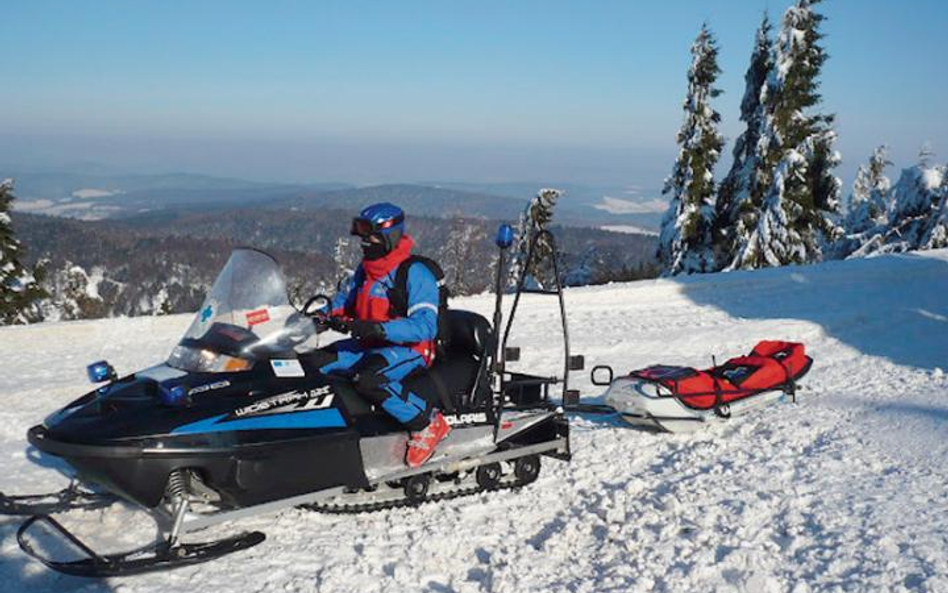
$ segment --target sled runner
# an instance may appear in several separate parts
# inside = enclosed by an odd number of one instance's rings
[[[609,386],[604,398],[625,420],[634,425],[653,427],[671,432],[685,432],[694,430],[704,423],[742,414],[751,409],[771,403],[787,395],[795,398],[798,380],[808,372],[813,360],[805,354],[805,346],[800,343],[777,341],[762,341],[746,356],[733,358],[721,365],[703,370],[679,366],[657,365],[635,371],[614,380],[612,369],[603,365],[593,368],[593,383]],[[603,372],[608,372],[608,378],[605,382],[596,377]]]

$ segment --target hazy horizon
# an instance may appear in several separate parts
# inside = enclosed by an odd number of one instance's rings
[[[677,154],[675,135],[681,123],[690,43],[705,20],[720,39],[722,131],[730,142],[742,131],[739,108],[753,36],[765,7],[776,22],[790,3],[687,0],[644,7],[613,1],[593,6],[570,2],[480,3],[288,3],[262,10],[246,2],[161,3],[14,1],[1,25],[10,50],[0,57],[8,89],[0,106],[0,165],[14,169],[46,170],[103,167],[115,172],[152,174],[179,171],[252,180],[368,184],[398,182],[545,182],[659,189]],[[929,48],[948,31],[948,5],[934,0],[918,0],[912,10],[880,0],[855,3],[832,0],[821,4],[829,60],[824,68],[821,111],[837,113],[845,194],[855,171],[878,144],[889,143],[896,169],[913,163],[920,147],[928,142],[936,153],[948,150],[948,82]],[[730,143],[716,170],[720,178],[730,165]]]

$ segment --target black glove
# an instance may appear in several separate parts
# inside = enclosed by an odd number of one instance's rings
[[[339,333],[349,333],[349,322],[343,318],[338,316],[332,316],[323,312],[317,312],[311,316],[319,332],[329,329],[333,330]]]
[[[379,341],[385,339],[385,331],[382,323],[358,320],[354,320],[349,323],[349,330],[353,336],[360,340],[371,341]]]
[[[350,329],[351,322],[341,317],[335,316],[329,316],[325,318],[325,326],[339,333],[349,333],[351,328]]]

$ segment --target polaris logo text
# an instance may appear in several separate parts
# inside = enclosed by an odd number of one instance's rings
[[[295,412],[330,408],[335,396],[328,385],[320,388],[304,391],[294,391],[274,396],[235,410],[234,416],[238,417]]]
[[[471,424],[487,422],[487,418],[486,413],[481,412],[479,413],[473,413],[461,414],[457,416],[452,415],[450,416],[445,416],[445,419],[449,425],[453,426]]]

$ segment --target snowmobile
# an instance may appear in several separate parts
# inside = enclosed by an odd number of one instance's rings
[[[607,405],[619,413],[628,423],[675,433],[693,431],[704,424],[737,416],[787,397],[795,400],[799,381],[811,368],[813,359],[806,355],[804,344],[778,341],[762,341],[747,356],[735,357],[722,364],[703,370],[680,366],[656,365],[633,371],[623,377],[615,378],[611,367],[602,364],[592,369],[593,384],[609,387],[603,397]]]
[[[318,345],[320,330],[311,318],[327,297],[314,297],[299,311],[290,303],[279,264],[267,253],[252,249],[234,250],[185,334],[165,363],[122,377],[105,361],[89,365],[89,377],[99,386],[28,430],[28,442],[41,452],[65,460],[76,478],[68,489],[44,496],[0,496],[0,512],[29,516],[16,533],[20,549],[55,571],[89,578],[127,575],[203,562],[255,546],[265,540],[263,532],[246,532],[215,541],[191,542],[193,532],[239,519],[294,507],[333,513],[361,512],[444,499],[489,490],[522,487],[538,479],[542,456],[567,461],[571,458],[568,421],[562,405],[578,394],[568,389],[568,372],[582,368],[582,357],[570,356],[562,286],[543,292],[559,296],[565,351],[563,376],[547,377],[506,371],[506,363],[518,360],[519,351],[506,345],[521,293],[528,292],[521,277],[502,340],[495,334],[502,322],[504,253],[513,241],[513,230],[504,224],[498,232],[497,296],[493,324],[474,312],[447,309],[444,354],[430,369],[406,380],[407,387],[436,403],[454,428],[429,461],[415,470],[404,465],[407,431],[386,413],[367,404],[348,379],[322,374],[305,357]],[[75,509],[101,508],[121,500],[152,513],[159,525],[158,541],[126,553],[97,553],[52,515]],[[69,559],[54,559],[40,544],[46,538],[71,551]],[[526,261],[534,259],[536,239],[553,240],[545,231],[531,241]],[[554,401],[554,386],[562,386],[562,403]]]

